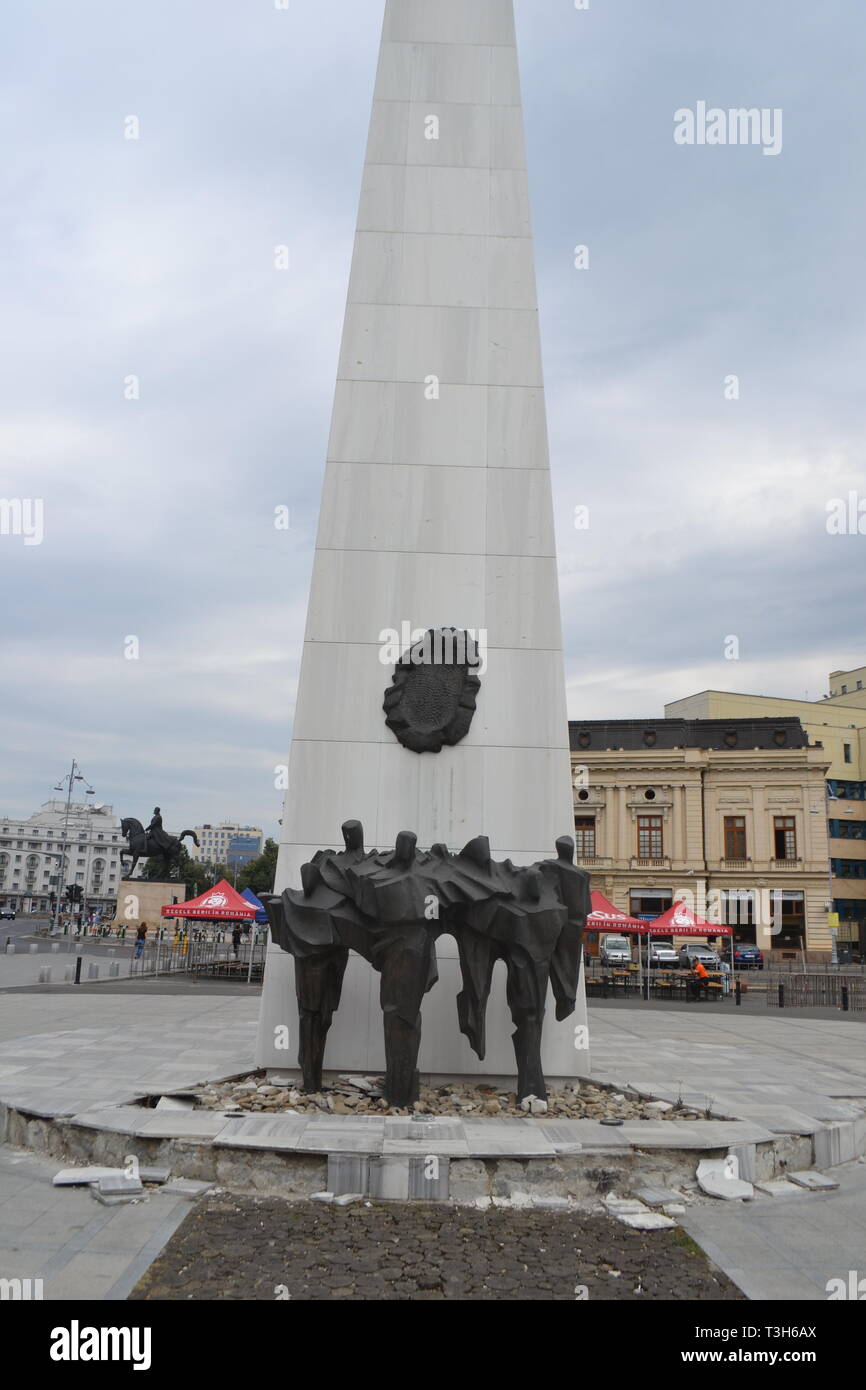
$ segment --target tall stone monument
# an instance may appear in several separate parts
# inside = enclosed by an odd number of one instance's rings
[[[297,702],[275,891],[301,887],[301,868],[323,846],[341,847],[343,822],[362,821],[370,847],[393,847],[402,831],[413,830],[420,846],[444,845],[454,852],[483,834],[496,857],[525,865],[554,856],[556,842],[574,823],[549,462],[519,75],[512,0],[387,0],[334,405]],[[454,738],[412,745],[394,712],[394,678],[412,643],[428,632],[454,630],[477,643],[475,703]],[[456,943],[449,935],[437,941],[439,981],[423,1004],[422,1074],[512,1076],[515,1063],[503,981],[497,972],[487,1012],[487,1056],[481,1064],[458,1031],[456,998],[461,986]],[[352,953],[325,1055],[325,1070],[382,1071],[384,1062],[378,976]],[[296,1067],[298,1022],[292,958],[272,943],[266,972],[256,1058],[260,1066]],[[542,1056],[548,1080],[586,1071],[582,981],[576,1012],[559,1024],[548,1007]]]

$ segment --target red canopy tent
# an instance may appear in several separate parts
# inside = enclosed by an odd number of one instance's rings
[[[640,933],[647,934],[650,924],[643,920],[632,917],[618,909],[599,891],[593,890],[591,894],[592,910],[587,920],[587,929],[592,931],[603,930]]]
[[[653,935],[662,934],[671,934],[681,936],[719,936],[728,937],[733,936],[733,928],[725,924],[709,922],[695,914],[684,902],[677,901],[663,914],[648,924]]]
[[[186,902],[161,907],[161,916],[176,918],[191,918],[201,920],[219,920],[250,921],[255,918],[257,909],[237,892],[225,879],[199,896]]]

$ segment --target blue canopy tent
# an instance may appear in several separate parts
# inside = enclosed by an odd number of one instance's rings
[[[266,912],[261,902],[250,888],[246,888],[240,895],[257,909],[255,919],[256,923],[262,924],[266,924],[268,920]]]

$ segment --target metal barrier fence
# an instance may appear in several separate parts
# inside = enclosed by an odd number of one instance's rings
[[[866,964],[819,962],[815,962],[807,960],[805,966],[805,973],[809,975],[828,974],[836,975],[841,974],[859,975],[866,978]],[[775,973],[796,974],[803,975],[804,967],[801,958],[790,960],[773,960],[772,964],[767,967]]]
[[[185,973],[199,977],[262,981],[267,945],[267,932],[261,932],[254,942],[249,938],[242,938],[236,952],[230,940],[214,939],[191,939],[186,936],[173,936],[162,941],[148,942],[139,958],[132,957],[130,961],[130,977]]]
[[[840,1009],[844,1011],[866,1011],[866,979],[860,974],[807,972],[798,974],[773,972],[766,978],[766,1003],[768,1007],[789,1008],[823,1007]]]

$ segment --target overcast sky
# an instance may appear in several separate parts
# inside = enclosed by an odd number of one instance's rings
[[[0,24],[1,497],[45,499],[43,544],[0,534],[0,574],[5,614],[0,641],[0,814],[30,815],[76,755],[101,800],[142,819],[158,801],[171,828],[230,817],[275,829],[280,805],[272,770],[287,757],[322,476],[383,5],[376,0],[200,0],[8,0]],[[864,474],[864,171],[866,10],[860,0],[760,0],[593,0],[585,13],[568,0],[517,0],[550,431],[571,717],[660,717],[664,703],[708,687],[820,698],[830,670],[864,663],[864,536],[826,534],[827,501],[866,490]],[[783,150],[675,145],[674,112],[703,100],[716,107],[782,108]],[[290,271],[273,269],[276,244],[290,246]],[[290,530],[273,529],[274,506],[291,508]],[[590,247],[589,270],[573,268],[576,244]],[[590,530],[574,530],[574,508],[589,506]],[[739,376],[740,400],[725,399],[725,377]],[[740,661],[725,660],[725,638],[739,638]],[[126,117],[139,119],[140,139],[124,139]],[[124,659],[126,638],[139,639],[139,660]],[[129,376],[140,380],[140,399],[124,399]]]

